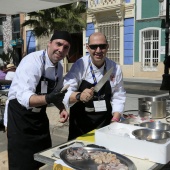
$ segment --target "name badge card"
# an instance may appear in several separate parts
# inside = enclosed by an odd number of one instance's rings
[[[45,93],[46,95],[47,91],[47,88],[48,82],[46,81],[41,81],[41,93],[44,94]]]
[[[102,100],[98,101],[93,101],[94,106],[95,110],[95,112],[107,111],[106,104],[105,100]]]

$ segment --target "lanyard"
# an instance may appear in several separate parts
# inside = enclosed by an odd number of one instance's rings
[[[94,71],[92,65],[92,63],[90,57],[89,58],[89,63],[90,69],[94,82],[94,87],[97,83],[97,82]],[[106,61],[104,64],[104,75],[106,72]],[[100,92],[99,90],[98,95],[98,99],[99,101]]]
[[[45,71],[46,57],[45,52],[46,54],[46,50],[44,50],[42,55],[43,59],[44,67],[43,73],[44,77],[44,81],[46,82],[46,78],[47,79],[45,75],[46,72]],[[55,66],[55,83],[54,88],[57,86],[58,80],[57,74],[58,64]]]

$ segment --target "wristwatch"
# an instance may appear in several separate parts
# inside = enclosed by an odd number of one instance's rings
[[[80,99],[81,93],[77,93],[76,96],[76,100],[79,101],[80,101]]]

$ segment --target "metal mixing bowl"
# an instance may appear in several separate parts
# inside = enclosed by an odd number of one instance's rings
[[[165,123],[159,122],[161,121],[158,121],[154,122],[148,122],[140,123],[139,126],[148,128],[153,129],[164,131],[170,131],[170,125]]]
[[[162,144],[167,142],[170,138],[170,133],[165,131],[161,131],[153,129],[137,129],[133,131],[132,132],[132,133],[137,139],[144,140],[157,143],[161,143]]]

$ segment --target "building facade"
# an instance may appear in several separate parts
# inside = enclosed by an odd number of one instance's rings
[[[132,75],[133,69],[132,71],[133,66],[134,50],[134,10],[135,4],[134,0],[106,0],[102,1],[98,0],[88,0],[88,16],[87,21],[86,38],[85,40],[87,44],[88,38],[93,32],[101,32],[105,34],[107,38],[109,44],[109,48],[108,52],[107,57],[113,60],[117,63],[121,65],[123,71],[124,77],[131,77]]]
[[[133,76],[134,77],[140,78],[159,79],[157,80],[162,79],[162,75],[164,71],[164,64],[163,64],[165,53],[165,19],[163,19],[163,15],[165,16],[165,0],[162,4],[161,2],[160,4],[158,0],[136,0],[136,8],[135,31],[134,52]]]
[[[83,49],[82,56],[87,54],[86,45],[88,41],[88,37],[94,32],[101,32],[105,34],[108,40],[109,46],[107,57],[113,60],[121,66],[125,78],[148,79],[161,80],[164,70],[164,65],[163,63],[165,55],[165,20],[166,2],[165,0],[161,3],[158,2],[158,0],[126,0],[87,0],[87,26],[82,35],[83,43]],[[21,32],[14,31],[14,21],[13,17],[10,21],[10,16],[6,16],[6,21],[0,22],[0,53],[2,50],[1,40],[3,37],[3,50],[10,46],[9,41],[19,37],[19,34],[22,38],[24,43],[17,47],[21,49],[22,53],[29,53],[33,51],[38,50],[45,49],[50,38],[51,37],[44,37],[36,39],[32,33],[32,29],[28,27],[17,29]],[[69,69],[72,64],[65,59],[63,62],[64,66],[64,72],[66,73]],[[25,20],[27,14],[20,14],[20,24]],[[6,36],[4,33],[2,38],[2,29],[7,29],[9,33]],[[9,21],[5,28],[4,22]],[[152,10],[150,9],[152,6]],[[16,48],[12,46],[12,48]]]
[[[86,34],[86,38],[84,42],[88,42],[88,38],[91,33],[100,31],[105,34],[108,40],[110,48],[108,52],[108,57],[113,60],[117,63],[121,65],[123,72],[124,78],[148,79],[161,80],[164,69],[164,65],[163,63],[165,55],[165,20],[166,2],[165,0],[161,3],[157,0],[135,0],[137,1],[129,0],[88,0],[88,14]]]

